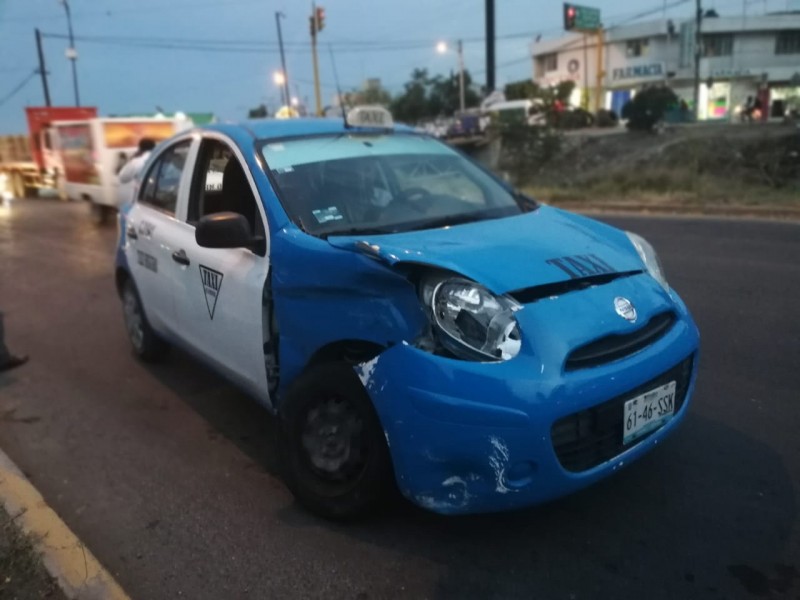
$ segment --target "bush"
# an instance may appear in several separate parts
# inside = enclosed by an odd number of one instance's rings
[[[527,184],[559,151],[561,146],[561,138],[559,134],[550,128],[520,124],[511,124],[497,123],[492,129],[494,134],[499,135],[502,147],[499,168],[509,173],[515,185],[520,186]]]
[[[576,108],[558,112],[553,112],[553,125],[560,129],[570,130],[591,127],[594,123],[595,117],[589,112],[580,108]]]
[[[619,119],[617,115],[614,111],[602,109],[598,111],[595,122],[598,127],[605,128],[615,127],[619,124]]]
[[[668,110],[679,106],[679,98],[671,89],[664,87],[652,87],[639,92],[632,100],[625,104],[622,111],[622,117],[628,120],[627,127],[632,130],[651,131],[664,117]]]

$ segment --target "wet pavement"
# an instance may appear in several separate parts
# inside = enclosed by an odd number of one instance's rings
[[[182,353],[174,352],[162,366],[145,366],[132,359],[111,274],[116,230],[91,226],[87,206],[34,199],[0,208],[0,308],[5,313],[7,342],[14,352],[31,354],[30,364],[0,376],[0,444],[133,598],[498,598],[800,598],[800,305],[800,224],[703,219],[609,218],[610,222],[645,235],[659,250],[670,281],[692,309],[703,336],[699,383],[688,418],[664,446],[613,478],[576,495],[541,507],[508,514],[443,518],[399,502],[380,516],[355,525],[331,525],[300,510],[277,476],[270,417],[252,401]]]

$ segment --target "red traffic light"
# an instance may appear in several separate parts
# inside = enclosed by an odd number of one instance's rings
[[[564,29],[568,31],[575,29],[576,22],[578,10],[577,12],[577,6],[565,3],[564,6]]]
[[[323,7],[317,7],[315,16],[316,18],[316,31],[320,31],[324,28],[325,20],[325,11]]]

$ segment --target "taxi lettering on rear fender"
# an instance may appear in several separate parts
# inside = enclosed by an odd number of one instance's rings
[[[339,119],[284,119],[208,126],[173,137],[154,152],[133,205],[122,212],[116,272],[127,332],[136,356],[156,361],[170,345],[181,346],[259,401],[266,409],[279,414],[287,485],[305,507],[328,518],[353,516],[379,505],[396,486],[409,500],[429,510],[449,514],[495,511],[534,505],[572,492],[610,475],[647,452],[677,427],[686,413],[695,383],[698,334],[688,310],[668,282],[653,247],[638,235],[536,203],[440,142],[395,123],[381,107],[358,107]]]

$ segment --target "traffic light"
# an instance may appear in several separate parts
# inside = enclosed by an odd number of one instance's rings
[[[577,7],[571,4],[565,3],[564,6],[564,29],[568,31],[575,29],[577,16]]]
[[[325,11],[323,7],[316,7],[316,31],[320,31],[324,29],[325,19]]]
[[[316,19],[313,15],[309,17],[310,31],[311,36],[314,37],[316,34]]]

